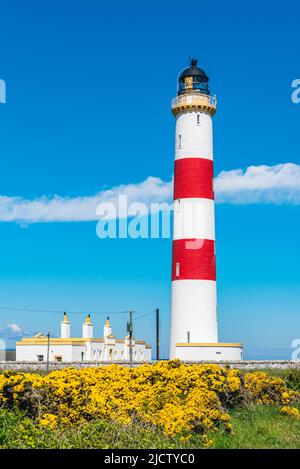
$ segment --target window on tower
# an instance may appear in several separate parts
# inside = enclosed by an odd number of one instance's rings
[[[200,114],[197,114],[197,125],[200,125]]]
[[[181,148],[181,144],[182,140],[180,133],[178,136],[178,148]]]
[[[175,213],[180,213],[181,208],[180,204],[181,200],[180,198],[178,199],[177,199],[176,203],[175,201],[174,210],[177,212]]]

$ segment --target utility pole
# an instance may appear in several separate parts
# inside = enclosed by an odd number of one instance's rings
[[[47,374],[49,371],[49,367],[50,351],[50,332],[48,332],[47,337],[48,341],[47,339],[47,366],[46,370],[47,368]]]
[[[129,333],[129,357],[130,367],[134,366],[133,365],[132,341],[133,331],[132,312],[133,311],[129,311],[129,320],[127,324],[127,330]]]
[[[159,319],[159,308],[156,308],[156,359],[158,362],[160,358],[159,355],[160,350],[159,349],[160,345],[159,340],[159,326],[160,328]]]

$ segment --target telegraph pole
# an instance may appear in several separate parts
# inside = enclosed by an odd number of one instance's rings
[[[50,351],[50,332],[48,332],[47,337],[48,341],[47,339],[47,366],[46,370],[47,368],[47,374],[49,371],[49,367]]]
[[[156,360],[159,361],[159,354],[160,350],[159,349],[160,345],[159,340],[159,325],[160,327],[159,320],[159,308],[156,308]]]
[[[134,366],[133,365],[133,357],[132,342],[133,330],[132,311],[129,311],[129,320],[127,324],[127,330],[129,333],[129,357],[130,367]]]

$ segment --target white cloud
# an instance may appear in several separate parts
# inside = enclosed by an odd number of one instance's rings
[[[259,166],[249,166],[245,171],[238,169],[227,171],[223,171],[216,177],[215,182],[216,201],[220,203],[245,204],[271,203],[276,204],[300,204],[300,165],[289,163],[285,163],[272,166],[261,165]]]
[[[103,190],[93,196],[69,197],[63,197],[56,195],[52,197],[43,196],[39,198],[31,200],[15,197],[0,196],[0,222],[18,222],[24,224],[40,222],[54,222],[89,221],[97,220],[96,209],[99,203],[112,202],[117,206],[118,196],[123,194],[128,196],[128,204],[136,202],[144,203],[149,207],[152,202],[172,202],[173,181],[165,181],[155,177],[149,177],[142,182],[135,184],[120,185],[108,190]],[[215,178],[215,185],[216,201],[220,203],[243,204],[265,203],[284,204],[300,204],[300,165],[288,163],[271,166],[249,166],[246,170],[238,169],[223,171]]]
[[[149,177],[141,183],[136,184],[120,185],[108,190],[104,190],[92,196],[74,197],[61,197],[56,195],[50,198],[45,196],[32,200],[24,199],[20,197],[12,197],[0,196],[0,221],[7,222],[15,221],[26,224],[38,222],[53,222],[90,221],[97,220],[96,209],[99,203],[111,202],[117,206],[118,196],[122,194],[127,195],[128,199],[128,204],[135,202],[142,202],[149,206],[151,202],[156,202],[171,201],[172,195],[173,182],[164,182],[159,178],[153,177]]]
[[[23,337],[28,337],[33,335],[34,333],[31,331],[25,331],[18,325],[14,323],[7,323],[4,328],[0,328],[0,338],[6,340],[18,340],[22,338]]]

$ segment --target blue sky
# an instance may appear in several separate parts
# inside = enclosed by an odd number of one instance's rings
[[[6,81],[8,103],[0,105],[0,195],[32,200],[58,195],[65,199],[94,195],[105,189],[126,184],[138,184],[153,175],[168,183],[172,177],[174,119],[170,111],[170,98],[176,94],[176,78],[180,69],[187,65],[189,56],[196,56],[210,78],[210,87],[218,96],[218,110],[214,120],[214,143],[215,173],[263,165],[274,167],[279,164],[294,163],[297,173],[300,162],[299,141],[300,105],[291,102],[291,82],[300,77],[299,60],[300,41],[298,24],[300,8],[295,0],[277,4],[267,1],[194,3],[192,9],[177,0],[160,2],[117,1],[112,2],[70,0],[46,2],[9,0],[1,3],[1,49],[0,78]],[[17,324],[26,331],[39,330],[59,333],[60,314],[9,310],[4,307],[93,312],[135,310],[137,316],[149,313],[157,307],[161,309],[162,352],[167,357],[170,298],[171,241],[167,239],[127,240],[100,240],[96,235],[96,222],[49,222],[24,225],[18,221],[2,221],[0,225],[0,328],[5,328],[7,323]],[[300,337],[299,240],[300,230],[299,179],[295,177],[289,198],[276,196],[276,203],[262,197],[255,203],[221,203],[216,206],[218,295],[220,340],[241,341],[245,343],[245,358],[291,358],[291,341]],[[136,322],[136,336],[154,342],[154,314]],[[112,315],[114,329],[119,336],[125,334],[126,315]],[[73,314],[71,334],[78,335],[83,315]],[[94,324],[100,332],[105,314],[94,316]]]

